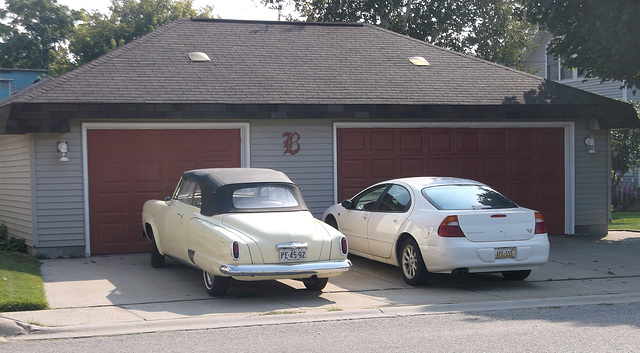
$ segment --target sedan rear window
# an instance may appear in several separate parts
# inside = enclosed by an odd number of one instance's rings
[[[463,210],[486,209],[518,208],[516,204],[505,196],[494,190],[486,186],[476,185],[448,185],[446,186],[440,186],[424,188],[422,191],[423,196],[435,207],[440,210]]]
[[[233,206],[237,209],[256,209],[279,208],[295,207],[299,206],[298,202],[290,189],[284,187],[274,186],[264,186],[262,187],[258,187],[242,188],[238,189],[233,192]]]

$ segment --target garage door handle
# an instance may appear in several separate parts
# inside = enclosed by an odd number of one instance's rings
[[[180,212],[182,213],[178,213],[178,216],[183,217],[184,215],[184,213]]]

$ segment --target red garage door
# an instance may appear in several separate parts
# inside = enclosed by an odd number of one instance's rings
[[[144,252],[150,251],[149,241],[142,237],[141,212],[143,203],[150,199],[162,199],[171,195],[182,172],[190,169],[220,167],[239,167],[241,163],[241,139],[240,130],[87,130],[91,254],[104,254]]]
[[[550,234],[564,234],[564,132],[562,128],[522,128],[478,129],[467,128],[405,129],[359,129],[345,128],[337,130],[338,156],[338,199],[342,200],[350,197],[368,185],[388,179],[413,176],[452,176],[480,180],[507,195],[521,206],[540,210],[544,215]]]

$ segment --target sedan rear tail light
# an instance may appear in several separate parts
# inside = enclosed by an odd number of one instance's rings
[[[340,248],[341,252],[343,255],[347,255],[348,253],[348,243],[347,238],[343,236],[340,241]]]
[[[234,260],[238,260],[240,256],[240,250],[238,241],[234,241],[232,244],[231,251],[232,249],[232,257]]]
[[[440,225],[438,229],[438,235],[444,237],[466,237],[459,225],[458,217],[455,215],[451,215],[444,218]]]
[[[545,222],[543,217],[541,213],[536,211],[535,214],[535,234],[542,234],[547,233],[547,230]]]

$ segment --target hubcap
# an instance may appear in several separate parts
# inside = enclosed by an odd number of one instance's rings
[[[417,258],[415,249],[411,245],[404,248],[402,259],[403,271],[406,277],[412,279],[416,274],[417,268],[416,261],[417,263]]]

